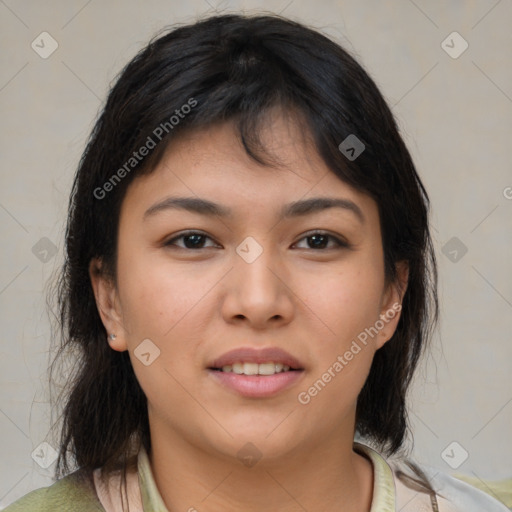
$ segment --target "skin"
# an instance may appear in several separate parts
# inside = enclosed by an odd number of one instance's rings
[[[356,400],[369,372],[374,353],[392,336],[400,317],[397,313],[367,344],[306,406],[298,402],[297,394],[308,389],[350,347],[353,340],[401,300],[407,281],[407,267],[399,264],[399,283],[385,284],[379,213],[374,200],[350,187],[328,169],[297,122],[277,114],[268,119],[262,138],[267,149],[281,161],[276,169],[264,167],[250,159],[236,137],[232,122],[184,135],[172,142],[161,162],[150,175],[136,178],[127,190],[120,213],[116,286],[100,274],[101,260],[91,261],[90,274],[98,306],[106,331],[118,335],[110,344],[113,350],[128,351],[138,380],[147,397],[152,446],[150,461],[156,483],[168,510],[249,511],[370,511],[373,491],[373,470],[370,461],[353,450]],[[270,398],[246,398],[218,384],[206,370],[209,362],[229,350],[241,347],[282,347],[300,360],[306,368],[300,380],[292,387]],[[234,217],[222,219],[176,209],[163,210],[144,219],[144,211],[170,195],[205,198],[233,209]],[[318,196],[346,198],[354,202],[364,214],[364,223],[350,210],[335,208],[279,221],[277,216],[283,204]],[[248,263],[234,251],[247,236],[253,237],[264,251],[254,262]],[[160,355],[147,367],[133,353],[142,341],[149,338],[161,351]],[[255,445],[263,457],[251,468],[242,464],[236,454],[248,441]],[[183,238],[166,247],[166,243],[188,229],[205,233],[198,249],[187,249]],[[333,238],[322,239],[326,244],[318,249],[308,236],[319,229],[349,243],[351,248],[337,247]]]

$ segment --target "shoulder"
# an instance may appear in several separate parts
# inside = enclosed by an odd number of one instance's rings
[[[421,482],[426,478],[435,493],[440,512],[479,512],[483,511],[490,512],[510,512],[507,507],[489,494],[436,468],[425,465],[415,464],[416,468],[423,474],[412,471],[402,460],[388,461],[394,475],[398,509],[407,512],[411,510],[432,510],[430,496],[426,490],[421,490]],[[431,508],[426,508],[427,504]]]
[[[374,467],[374,499],[378,510],[395,510],[403,512],[510,512],[509,508],[489,494],[458,478],[453,477],[437,468],[417,463],[407,458],[396,455],[388,458],[379,453],[376,449],[356,441],[354,448],[369,457]]]
[[[98,499],[91,479],[78,470],[53,483],[50,487],[37,489],[28,493],[7,507],[3,512],[76,512],[78,509],[81,512],[106,512]]]

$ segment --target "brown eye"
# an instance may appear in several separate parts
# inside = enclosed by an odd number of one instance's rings
[[[308,245],[310,249],[318,250],[334,248],[348,248],[349,244],[334,236],[327,233],[317,231],[309,234],[300,240],[307,240]],[[332,239],[334,246],[328,247],[329,243]]]
[[[208,248],[204,246],[204,244],[206,239],[212,240],[211,238],[204,234],[200,232],[190,231],[173,238],[165,243],[165,246],[174,246],[183,249],[201,249]],[[175,243],[179,240],[183,240],[183,246]]]

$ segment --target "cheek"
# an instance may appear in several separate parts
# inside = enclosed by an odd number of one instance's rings
[[[123,261],[120,253],[118,268],[118,281],[129,354],[136,377],[147,398],[152,410],[168,416],[167,420],[190,406],[190,396],[184,389],[196,394],[191,368],[198,365],[197,350],[200,338],[195,315],[200,314],[202,304],[201,299],[206,293],[208,283],[192,286],[190,276],[183,272],[176,271],[170,272],[168,267],[161,263],[142,257],[136,259],[135,254]],[[143,354],[150,354],[145,359]]]
[[[324,276],[307,277],[305,282],[304,291],[305,301],[310,311],[323,321],[323,330],[327,335],[329,340],[337,349],[341,349],[364,329],[374,324],[379,317],[383,278],[378,265],[365,265],[362,258],[359,260],[355,259],[335,273],[331,271]]]
[[[307,306],[315,315],[315,320],[322,330],[315,356],[317,363],[312,373],[312,377],[304,386],[301,404],[310,400],[312,409],[316,408],[321,414],[326,415],[326,421],[335,422],[339,411],[349,408],[354,403],[368,375],[375,352],[370,329],[379,318],[381,293],[383,284],[383,270],[376,259],[363,254],[348,261],[336,272],[331,271],[323,277],[308,278],[304,290],[314,290],[307,295]],[[333,408],[332,403],[338,404]]]
[[[175,326],[198,302],[204,292],[198,282],[192,283],[188,274],[177,269],[170,269],[163,258],[153,258],[147,253],[133,253],[128,257],[123,257],[121,250],[118,265],[118,279],[124,320],[133,342],[141,336],[163,340],[172,335]]]
[[[340,414],[354,407],[358,396],[368,376],[375,351],[367,330],[379,319],[380,278],[377,272],[351,272],[347,271],[336,275],[321,287],[317,287],[315,293],[310,295],[309,308],[318,314],[322,321],[321,325],[328,326],[321,331],[327,334],[320,337],[315,353],[316,363],[310,378],[299,391],[298,401],[312,412],[313,416],[322,416],[326,430],[339,422]]]
[[[205,330],[205,319],[211,318],[212,302],[208,292],[219,278],[196,269],[192,272],[177,267],[171,268],[166,258],[152,256],[149,251],[132,252],[129,257],[123,258],[123,254],[120,250],[118,266],[118,286],[120,294],[128,347],[134,368],[143,385],[150,379],[172,379],[171,374],[184,381],[190,378],[190,369],[201,364],[197,356],[199,346]],[[153,366],[145,367],[137,360],[138,348],[142,341],[148,339],[156,345],[155,353],[159,354]],[[145,368],[150,368],[153,374],[148,376]],[[154,373],[160,368],[159,374]]]

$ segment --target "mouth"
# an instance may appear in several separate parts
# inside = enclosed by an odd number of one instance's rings
[[[238,362],[231,365],[225,365],[220,368],[211,367],[210,370],[228,373],[233,373],[238,375],[255,376],[253,375],[264,376],[268,376],[291,371],[302,371],[302,368],[292,368],[288,365],[274,362],[257,363],[243,362]]]
[[[216,382],[236,393],[245,397],[259,398],[270,397],[294,385],[304,374],[304,366],[295,358],[280,348],[269,348],[257,350],[252,348],[243,348],[228,352],[211,363],[207,369]]]

